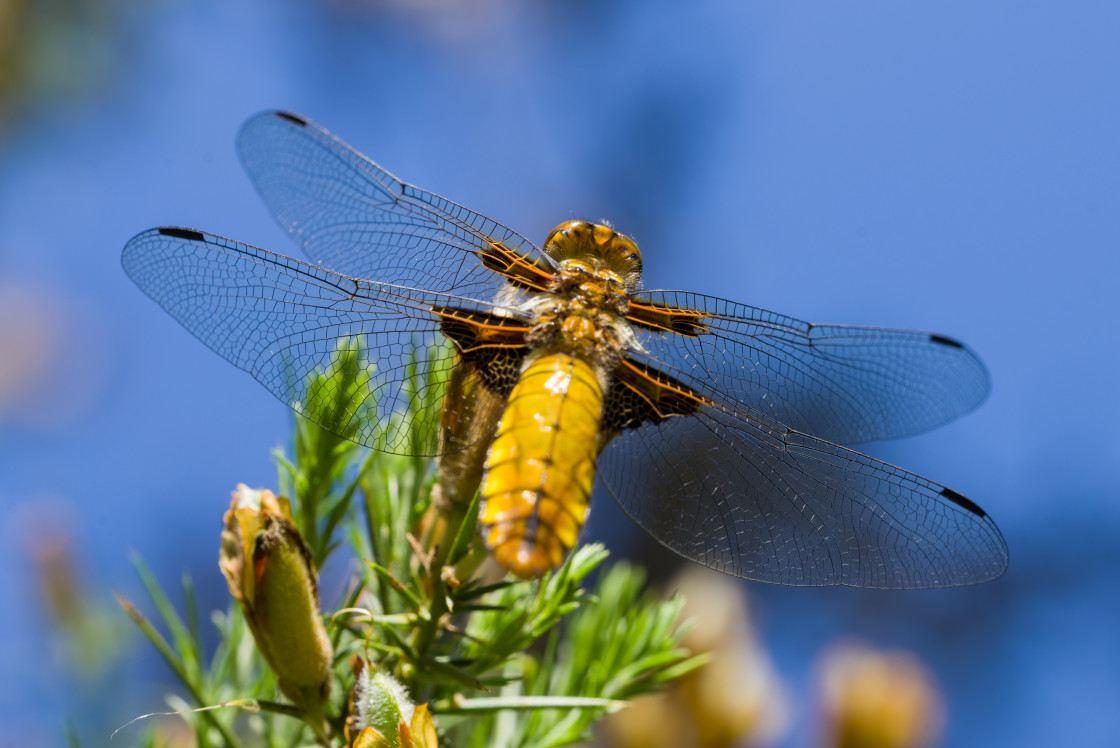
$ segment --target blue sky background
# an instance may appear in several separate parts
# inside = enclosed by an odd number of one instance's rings
[[[298,252],[269,218],[235,157],[232,140],[241,122],[260,109],[288,108],[315,120],[405,179],[492,216],[539,242],[553,225],[570,217],[607,218],[644,250],[647,284],[723,296],[812,321],[929,329],[967,341],[991,368],[994,393],[980,411],[935,432],[867,450],[976,499],[998,522],[1012,551],[1010,572],[994,583],[971,589],[915,593],[790,589],[748,584],[754,623],[800,705],[812,699],[812,666],[826,645],[841,635],[918,652],[945,690],[949,718],[943,743],[950,746],[1120,745],[1120,587],[1120,397],[1117,393],[1120,256],[1120,4],[1105,2],[710,2],[461,0],[439,11],[427,2],[168,2],[134,5],[119,1],[32,55],[42,75],[12,113],[0,140],[0,337],[10,361],[28,360],[33,383],[0,397],[0,720],[14,745],[55,745],[64,714],[112,725],[162,707],[160,667],[135,641],[118,691],[84,686],[52,648],[29,560],[29,530],[55,517],[71,529],[90,594],[107,600],[110,587],[141,598],[126,555],[137,549],[170,587],[189,568],[208,604],[225,605],[215,561],[219,521],[234,484],[274,485],[269,450],[286,439],[290,413],[259,385],[199,344],[132,285],[119,268],[119,251],[130,235],[157,224],[193,226],[287,254]],[[589,535],[636,553],[644,543],[610,501],[595,503]],[[82,80],[77,96],[50,84],[60,70]],[[812,733],[802,723],[787,744],[805,745]]]

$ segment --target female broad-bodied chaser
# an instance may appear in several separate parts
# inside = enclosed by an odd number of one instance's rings
[[[595,479],[636,522],[674,552],[741,578],[787,584],[903,588],[947,587],[991,580],[1007,568],[1007,548],[995,524],[973,501],[936,483],[838,445],[911,435],[946,422],[978,406],[990,389],[986,368],[968,348],[951,338],[923,332],[811,324],[760,309],[694,293],[641,289],[642,257],[635,242],[606,225],[572,220],[553,228],[541,248],[491,219],[399,180],[318,126],[291,113],[271,112],[251,118],[237,138],[242,161],[268,207],[317,266],[195,230],[162,227],[139,234],[124,248],[123,266],[136,283],[206,345],[252,375],[297,412],[318,413],[319,425],[374,448],[402,454],[438,454],[442,501],[467,502],[480,490],[482,537],[499,562],[520,577],[535,577],[560,564],[584,526]],[[363,360],[371,376],[365,401],[342,412],[310,408],[310,381],[348,351]],[[416,402],[442,402],[441,418],[418,421]]]

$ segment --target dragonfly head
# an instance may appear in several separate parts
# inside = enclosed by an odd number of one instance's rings
[[[639,282],[642,270],[641,252],[634,241],[628,237],[615,231],[608,224],[596,224],[580,220],[572,220],[561,224],[552,230],[545,241],[544,252],[562,265],[570,261],[586,264],[592,274],[616,275],[626,289],[633,289]]]

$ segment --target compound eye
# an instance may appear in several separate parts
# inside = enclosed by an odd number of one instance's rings
[[[544,244],[544,252],[555,259],[561,259],[575,254],[577,249],[585,242],[592,229],[591,225],[585,221],[577,220],[570,220],[556,226],[548,235]]]
[[[570,220],[557,225],[549,234],[546,240],[546,244],[561,237],[583,238],[581,237],[590,230],[590,226],[586,221],[578,220]]]
[[[632,274],[640,275],[642,268],[642,255],[635,242],[628,237],[618,234],[615,240],[614,253],[621,274],[628,277]]]
[[[592,229],[592,235],[596,244],[601,245],[607,245],[618,236],[614,230],[610,226],[603,224],[595,224]]]

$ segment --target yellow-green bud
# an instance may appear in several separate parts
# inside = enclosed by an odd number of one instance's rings
[[[414,706],[404,686],[387,674],[380,672],[359,658],[352,661],[356,672],[356,678],[350,701],[351,715],[347,722],[347,734],[352,736],[351,748],[438,748],[434,724],[425,704]]]
[[[281,691],[297,704],[317,708],[329,691],[332,648],[320,616],[316,573],[309,550],[294,525],[288,500],[276,497],[268,490],[255,491],[240,483],[226,514],[219,561],[232,595],[240,602],[260,652],[276,674]]]
[[[399,741],[399,725],[402,721],[407,723],[411,719],[414,707],[404,686],[390,676],[371,667],[365,667],[358,676],[354,688],[355,725],[361,730],[367,727],[372,727],[389,740],[391,745],[397,745]]]

